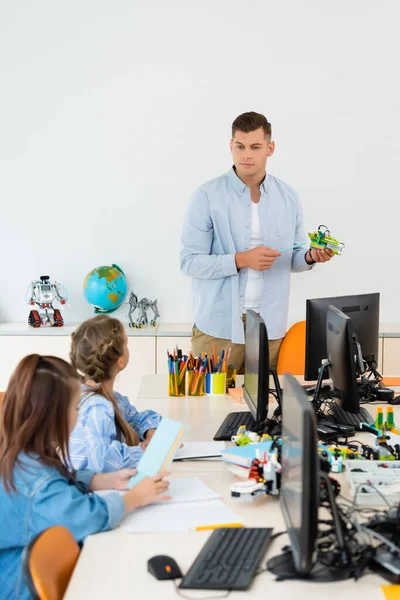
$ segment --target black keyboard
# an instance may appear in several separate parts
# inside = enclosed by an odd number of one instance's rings
[[[242,412],[229,413],[224,420],[218,430],[213,439],[219,441],[230,441],[232,436],[236,434],[238,429],[241,425],[245,425],[249,431],[255,431],[256,427],[256,423],[250,411],[246,411]]]
[[[371,415],[365,408],[360,408],[360,413],[354,413],[348,412],[344,410],[336,404],[332,402],[329,406],[332,413],[333,420],[340,425],[349,425],[354,427],[358,430],[362,429],[361,428],[361,423],[374,424],[375,420]]]
[[[179,587],[189,589],[226,590],[246,590],[249,586],[271,540],[272,528],[222,528],[214,531],[205,544],[184,578]]]

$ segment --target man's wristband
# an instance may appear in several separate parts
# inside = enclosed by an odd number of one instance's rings
[[[314,261],[311,254],[311,248],[309,248],[309,249],[305,255],[305,259],[306,263],[310,266],[316,263],[315,259]],[[308,257],[311,262],[308,262],[307,257],[308,254]]]

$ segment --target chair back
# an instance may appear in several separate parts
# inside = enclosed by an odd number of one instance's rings
[[[305,367],[306,328],[306,321],[299,321],[290,328],[282,342],[280,349],[277,366],[277,373],[280,374],[289,373],[295,375],[304,375]]]
[[[29,589],[33,597],[40,600],[62,600],[80,553],[80,547],[68,529],[62,526],[54,526],[47,529],[40,534],[25,547],[22,558],[24,574]]]

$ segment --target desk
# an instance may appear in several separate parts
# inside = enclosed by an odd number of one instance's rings
[[[174,557],[184,573],[186,573],[211,532],[180,532],[157,534],[131,534],[118,530],[90,536],[86,541],[65,596],[64,600],[112,600],[143,597],[164,600],[179,598],[172,581],[158,581],[147,572],[147,559],[157,554],[165,554]],[[166,395],[167,378],[164,374],[144,378],[136,405],[138,409],[153,408],[169,418],[181,420],[191,426],[187,440],[210,441],[227,412],[246,410],[246,406],[237,403],[230,397],[170,398]],[[254,600],[275,597],[281,600],[291,600],[295,597],[319,600],[355,600],[359,599],[384,600],[380,587],[386,581],[375,575],[367,575],[356,583],[352,580],[328,584],[320,584],[297,581],[275,582],[273,573],[265,572],[255,578],[247,596],[242,592],[232,592],[228,598],[250,598]],[[229,487],[234,480],[233,474],[225,470],[221,462],[201,461],[173,462],[171,478],[198,476],[208,486],[221,494],[224,501],[247,526],[260,526],[273,527],[276,533],[285,529],[278,498],[270,497],[259,498],[252,502],[241,502],[231,498]],[[281,536],[269,547],[268,558],[280,553],[282,546],[288,543],[287,536]],[[204,590],[184,590],[185,595],[194,598],[223,595],[223,593]],[[348,490],[344,476],[339,476],[344,496]],[[400,420],[400,407],[394,407],[397,414]]]

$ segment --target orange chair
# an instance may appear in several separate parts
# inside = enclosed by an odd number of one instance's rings
[[[22,559],[24,574],[29,590],[33,597],[42,600],[62,600],[80,553],[80,548],[69,530],[62,526],[53,526],[42,532],[24,548]]]
[[[0,407],[1,407],[5,393],[6,392],[0,392]]]
[[[294,375],[304,375],[305,363],[306,329],[306,321],[299,321],[290,328],[282,342],[280,349],[277,366],[277,373],[279,374],[290,373]]]

